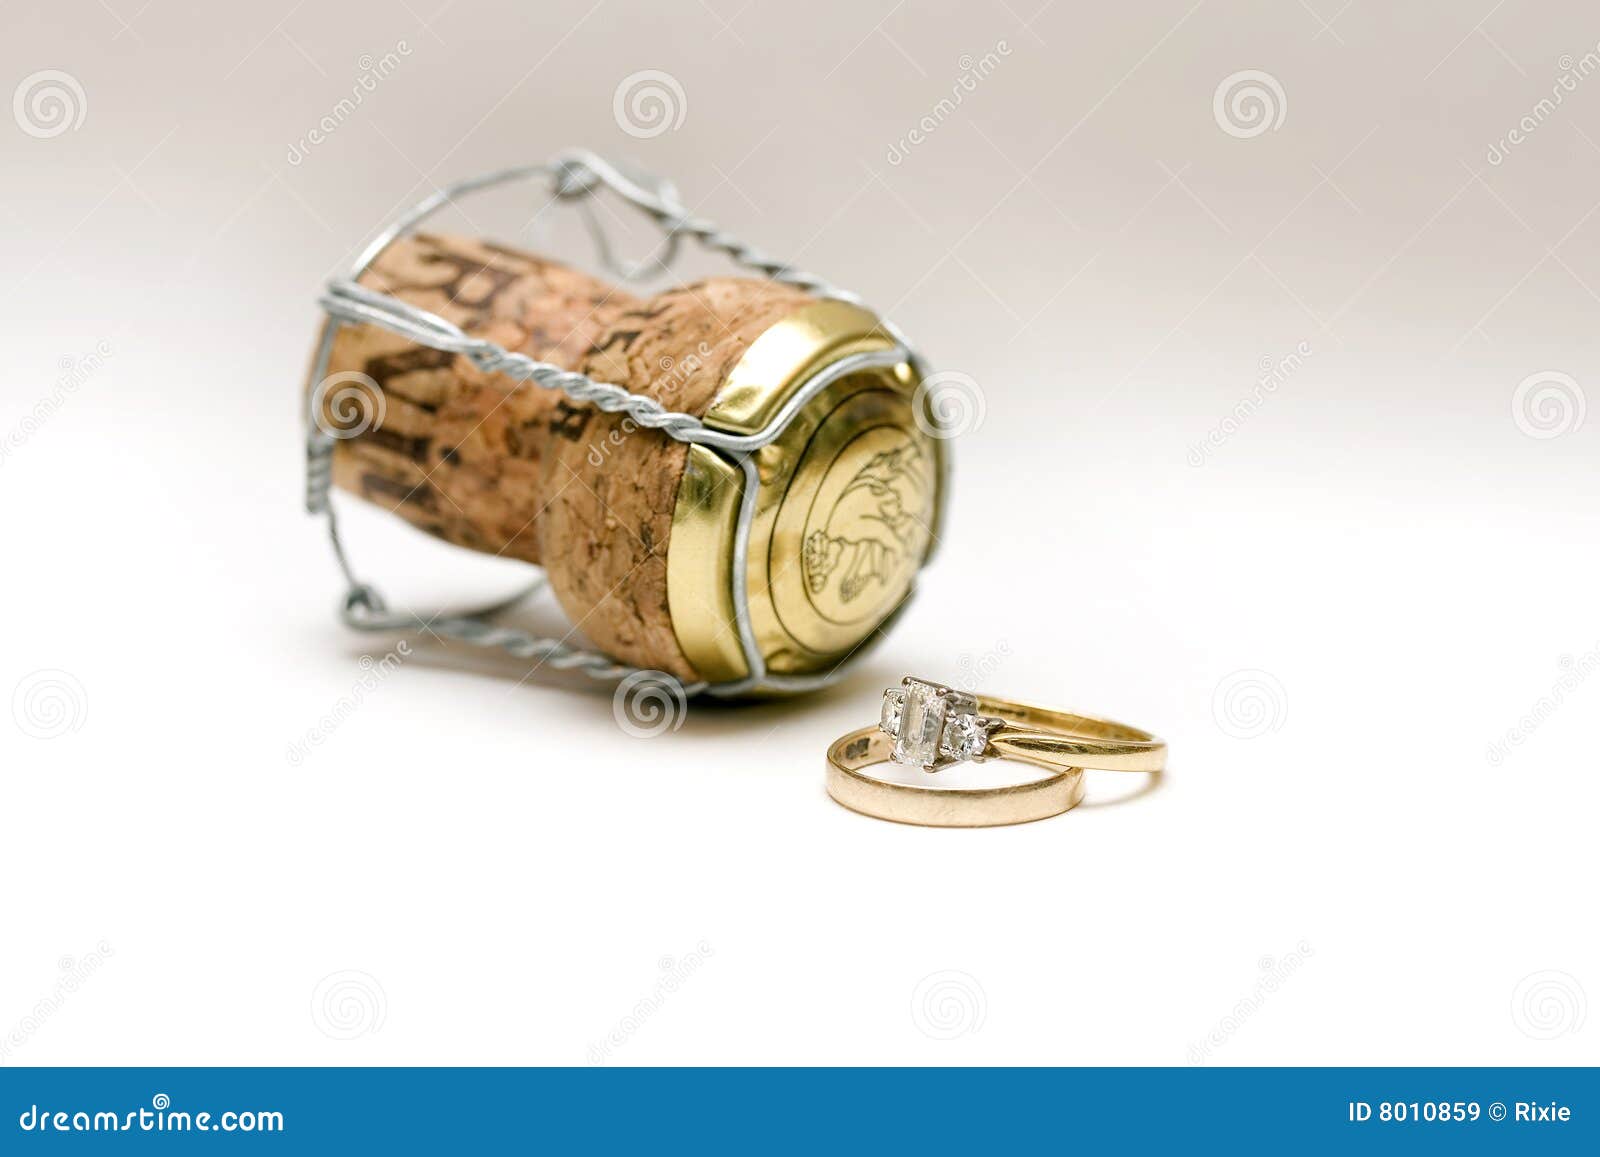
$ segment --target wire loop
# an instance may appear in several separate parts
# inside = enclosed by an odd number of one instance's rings
[[[544,180],[555,199],[575,202],[595,243],[599,263],[616,276],[633,282],[666,271],[677,257],[684,236],[772,280],[821,297],[859,304],[861,299],[783,261],[776,260],[688,212],[670,181],[614,164],[587,150],[568,150],[546,164],[499,171],[446,186],[406,211],[368,243],[347,275],[330,281],[318,302],[333,323],[323,329],[311,380],[326,378],[335,330],[342,324],[375,325],[424,346],[465,357],[480,369],[558,392],[609,413],[623,413],[640,426],[658,430],[679,441],[704,445],[731,457],[742,469],[746,484],[734,544],[733,590],[736,624],[748,672],[744,679],[722,683],[680,682],[685,694],[742,695],[761,690],[802,691],[833,683],[845,665],[812,676],[768,673],[750,618],[746,576],[750,532],[760,481],[752,453],[775,440],[798,412],[827,385],[861,369],[910,362],[921,374],[925,366],[909,342],[886,318],[879,324],[896,348],[841,358],[806,380],[763,430],[742,436],[707,426],[695,415],[668,410],[653,398],[544,362],[471,335],[440,315],[359,284],[359,278],[389,244],[447,205],[472,192],[515,181]],[[425,618],[409,612],[391,612],[375,587],[358,579],[348,562],[331,499],[332,467],[337,436],[322,428],[307,402],[306,508],[309,513],[327,517],[331,544],[348,586],[339,616],[351,628],[366,631],[422,629],[436,636],[494,648],[562,670],[579,670],[597,679],[619,679],[640,671],[601,652],[573,647],[558,639],[536,637],[487,621],[546,585],[542,575],[530,588],[491,606]],[[605,188],[650,217],[664,237],[653,255],[632,263],[619,259],[588,202]],[[910,595],[873,636],[875,641],[908,604]]]

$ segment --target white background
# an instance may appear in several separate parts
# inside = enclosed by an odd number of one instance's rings
[[[809,6],[805,15],[700,5],[498,6],[194,9],[24,2],[0,52],[5,94],[42,69],[66,70],[82,88],[83,123],[49,137],[0,117],[0,228],[6,241],[0,479],[6,619],[0,665],[0,872],[7,916],[0,976],[0,1062],[55,1063],[1596,1063],[1600,941],[1595,928],[1597,443],[1600,253],[1600,78],[1589,77],[1496,164],[1489,151],[1600,38],[1585,6],[1395,13],[1386,5],[1167,5],[1094,16],[1073,6]],[[673,175],[694,209],[861,292],[982,389],[983,419],[961,437],[945,548],[900,630],[835,690],[802,701],[693,709],[675,731],[640,739],[619,729],[608,689],[427,642],[369,691],[360,659],[394,647],[337,625],[338,579],[319,527],[299,512],[297,401],[314,331],[316,289],[395,206],[461,175],[546,155],[579,142]],[[1014,830],[935,831],[878,823],[837,808],[821,790],[825,744],[875,717],[878,692],[907,672],[1129,720],[1171,740],[1171,773],[1151,792],[1135,778],[1093,773],[1084,807]],[[348,501],[357,565],[396,599],[505,591],[521,572],[431,544]],[[640,138],[612,115],[618,84],[645,68],[668,71],[684,93],[681,126]],[[1237,137],[1213,113],[1218,82],[1245,68],[1272,74],[1287,113],[1275,130]],[[572,220],[502,204],[486,232],[586,259]],[[402,40],[402,64],[298,164],[289,148]],[[1301,342],[1304,363],[1195,467],[1192,451]],[[1001,62],[899,162],[889,150],[1003,40]],[[1518,383],[1553,370],[1572,383],[1552,412],[1516,406]],[[352,696],[361,704],[297,765],[287,752]]]

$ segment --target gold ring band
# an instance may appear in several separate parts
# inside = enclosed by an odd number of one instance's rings
[[[978,695],[908,676],[899,687],[884,691],[879,727],[894,738],[893,760],[935,772],[954,763],[997,756],[1014,759],[1061,773],[1072,768],[1122,771],[1161,772],[1165,767],[1167,744],[1149,732],[1100,717],[1059,711],[994,697]]]
[[[1165,769],[1167,744],[1149,732],[1100,717],[1058,711],[1017,702],[978,695],[974,697],[978,712],[1000,719],[1002,725],[989,733],[989,746],[994,755],[1057,770],[1074,767],[1102,770],[1159,773]]]
[[[837,803],[861,814],[894,822],[935,827],[985,827],[1026,823],[1064,813],[1078,804],[1084,795],[1083,771],[1074,768],[1027,783],[980,789],[958,789],[900,784],[861,773],[860,768],[890,761],[893,739],[874,726],[853,731],[834,742],[827,752],[827,792]]]
[[[908,676],[899,687],[885,691],[879,725],[850,733],[829,746],[827,757],[828,793],[844,807],[882,819],[928,826],[959,827],[992,826],[1028,822],[1063,813],[1083,798],[1084,768],[1159,773],[1165,768],[1167,744],[1148,732],[1101,717],[1059,711],[957,690]],[[990,788],[948,788],[901,783],[862,773],[861,768],[889,761],[934,773],[959,762],[983,762],[990,758],[1011,759],[1045,769],[1050,775],[1030,782]]]

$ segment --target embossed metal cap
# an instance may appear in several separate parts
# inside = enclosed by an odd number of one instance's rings
[[[800,408],[774,442],[755,452],[760,485],[746,554],[750,628],[771,672],[801,675],[831,669],[861,645],[905,599],[938,534],[944,447],[918,393],[918,373],[910,361],[887,358],[837,377]],[[716,681],[744,678],[748,673],[732,596],[735,547],[745,476],[737,462],[704,446],[693,445],[676,501],[668,561],[668,603],[680,647],[703,678]],[[804,307],[761,334],[729,374],[704,419],[708,425],[746,435],[761,430],[817,375],[851,355],[895,352],[897,343],[881,331],[873,313],[839,301],[820,301]]]

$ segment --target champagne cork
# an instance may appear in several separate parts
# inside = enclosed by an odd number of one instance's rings
[[[748,675],[733,613],[733,535],[745,479],[734,460],[538,386],[480,370],[464,357],[427,348],[375,326],[342,325],[335,334],[327,372],[363,392],[352,427],[348,393],[324,388],[317,420],[336,434],[333,483],[446,542],[544,566],[556,596],[577,629],[614,658],[689,680],[727,681]],[[476,239],[419,234],[398,239],[379,255],[360,281],[445,318],[475,337],[646,396],[736,434],[760,431],[806,379],[841,356],[896,348],[869,312],[764,280],[716,277],[642,298],[552,261]],[[937,503],[940,446],[914,416],[916,372],[904,362],[843,376],[803,407],[774,443],[755,452],[762,483],[750,541],[747,585],[752,628],[770,671],[798,674],[825,670],[841,661],[903,600],[929,548]]]

